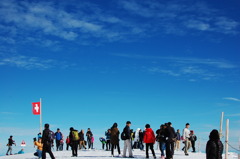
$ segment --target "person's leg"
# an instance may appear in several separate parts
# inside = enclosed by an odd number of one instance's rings
[[[170,144],[170,142],[168,140],[166,143],[166,159],[170,159],[171,157]]]
[[[119,143],[117,145],[118,153],[120,156],[121,153]]]
[[[51,159],[55,159],[55,158],[51,150],[51,146],[50,144],[47,148],[47,152],[48,152],[51,158]]]
[[[127,140],[124,140],[124,146],[123,153],[123,157],[126,157],[127,144]]]
[[[127,145],[129,153],[129,157],[132,157],[133,155],[132,151],[132,147],[131,140],[129,138],[127,141]]]
[[[153,157],[155,158],[156,157],[155,152],[153,147],[153,143],[151,143],[150,146],[150,148],[152,152]]]
[[[114,144],[112,144],[111,151],[111,155],[114,156]]]
[[[7,156],[10,150],[10,146],[8,146],[8,150],[7,150],[6,154]]]
[[[89,138],[87,138],[88,145],[88,149],[92,148],[91,147],[91,142]]]
[[[47,146],[43,145],[42,158],[42,159],[46,159],[46,147]]]
[[[146,158],[149,158],[149,152],[148,154],[149,147],[149,143],[146,143]]]
[[[174,151],[174,142],[171,142],[171,148],[170,146],[171,150],[171,155],[173,159]]]
[[[194,153],[195,151],[195,141],[192,141],[192,147]]]
[[[188,155],[189,143],[188,138],[186,138],[185,142],[185,146],[184,151],[185,155]]]
[[[75,156],[78,156],[78,142],[76,140],[75,147]]]

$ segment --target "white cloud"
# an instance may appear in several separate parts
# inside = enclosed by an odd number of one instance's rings
[[[7,65],[12,66],[29,70],[34,69],[38,69],[43,70],[53,68],[55,67],[66,68],[70,66],[67,63],[63,62],[59,62],[55,60],[49,59],[44,59],[36,57],[31,57],[20,55],[11,55],[13,56],[3,57],[0,60],[0,65]]]
[[[240,102],[240,99],[232,97],[226,97],[222,99],[229,100],[239,102]]]

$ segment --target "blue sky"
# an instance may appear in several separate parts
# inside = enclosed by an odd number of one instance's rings
[[[6,144],[8,135],[14,135],[16,140],[31,140],[34,135],[38,133],[39,117],[31,114],[31,102],[38,102],[42,97],[43,113],[43,123],[49,122],[53,131],[60,127],[66,134],[71,126],[80,129],[92,128],[98,138],[101,134],[115,122],[119,122],[120,131],[128,120],[132,121],[132,129],[143,128],[146,123],[150,123],[154,130],[158,129],[160,124],[171,121],[176,129],[183,129],[187,121],[199,137],[206,141],[211,130],[215,128],[219,129],[220,112],[225,111],[225,118],[230,119],[231,137],[232,144],[237,145],[240,123],[240,95],[239,68],[240,34],[239,1],[235,0],[227,1],[176,1],[150,0],[146,1],[130,0],[101,0],[83,1],[70,0],[66,1],[10,0],[1,0],[0,5],[0,70],[1,74],[0,83],[0,143]]]

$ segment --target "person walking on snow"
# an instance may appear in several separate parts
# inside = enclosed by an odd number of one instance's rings
[[[8,149],[6,153],[7,156],[10,151],[10,155],[12,155],[12,145],[15,145],[16,146],[14,139],[13,141],[13,137],[12,134],[8,140],[8,145],[7,143]]]
[[[79,139],[80,137],[79,142],[79,150],[83,149],[81,148],[84,147],[84,149],[87,149],[85,144],[84,135],[84,130],[82,129],[79,133]]]
[[[54,155],[53,154],[51,149],[52,145],[52,141],[53,142],[51,138],[50,137],[52,132],[54,135],[54,131],[53,133],[49,128],[49,124],[45,124],[44,128],[45,127],[45,129],[43,131],[42,139],[43,147],[42,155],[42,159],[46,159],[46,152],[48,152],[51,158],[51,159],[55,159]]]
[[[184,152],[186,156],[190,155],[188,154],[188,150],[191,146],[191,143],[189,139],[190,137],[190,132],[189,127],[190,129],[190,124],[188,123],[186,123],[186,125],[184,129],[183,128],[183,133],[182,134],[185,146],[184,151]]]

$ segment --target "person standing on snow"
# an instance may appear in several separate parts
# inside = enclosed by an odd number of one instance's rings
[[[57,132],[55,132],[56,144],[56,151],[60,150],[59,149],[59,147],[61,143],[61,141],[63,137],[62,133],[61,133],[59,128],[57,128]]]
[[[7,156],[10,151],[10,155],[12,155],[12,145],[15,145],[16,146],[14,139],[13,141],[13,137],[12,134],[8,140],[8,145],[7,143],[8,149],[6,153]]]
[[[134,139],[133,150],[134,148],[137,149],[141,146],[139,146],[140,137],[139,139],[139,134],[140,128],[136,128],[138,129],[134,132],[133,137]]]
[[[190,138],[192,149],[193,151],[191,152],[196,152],[195,149],[195,143],[197,140],[197,136],[195,135],[193,130],[191,130],[190,133]]]
[[[206,159],[222,159],[223,147],[223,145],[220,139],[218,130],[214,130],[216,129],[212,130],[209,137],[209,141],[207,142],[206,149]]]
[[[66,150],[70,149],[69,148],[70,143],[70,139],[69,136],[67,136],[66,141]]]
[[[180,131],[179,128],[176,133],[176,137],[175,146],[174,150],[175,150],[179,151],[180,147],[180,142],[181,138]]]
[[[163,156],[165,156],[164,152],[166,145],[165,128],[166,130],[167,125],[165,124],[164,126],[163,124],[159,127],[161,128],[156,131],[157,136],[157,140],[159,143],[159,147],[161,154],[161,158],[166,158]]]
[[[117,127],[118,127],[117,123],[114,123],[112,127],[111,128],[110,133],[111,131],[110,135],[111,134],[110,138],[111,148],[111,155],[114,156],[114,148],[117,147],[118,153],[120,157],[121,153],[119,143],[119,135],[120,133]]]
[[[149,152],[148,154],[149,148],[150,146],[150,149],[152,152],[154,158],[156,158],[154,148],[153,150],[153,146],[156,140],[153,130],[151,129],[149,124],[146,124],[145,127],[146,128],[144,132],[142,133],[144,134],[143,137],[144,135],[143,140],[145,144],[146,142],[146,158],[149,158]]]
[[[90,128],[88,128],[86,135],[87,137],[88,149],[91,149],[92,145],[92,137],[93,135]]]
[[[143,140],[143,133],[141,129],[139,131],[139,146],[140,150],[143,150],[144,149]]]
[[[105,132],[106,140],[106,151],[111,150],[110,145],[110,139],[111,133],[111,129],[109,129]]]
[[[166,135],[165,134],[166,138],[166,159],[172,159],[174,154],[174,143],[176,139],[175,131],[173,127],[172,128],[172,123],[170,122],[168,122],[167,127],[165,131]]]
[[[131,142],[131,133],[130,129],[131,123],[132,122],[128,121],[126,123],[125,129],[124,127],[123,132],[125,136],[124,144],[123,157],[126,157],[126,152],[128,148],[129,154],[129,158],[134,158],[133,156]]]

